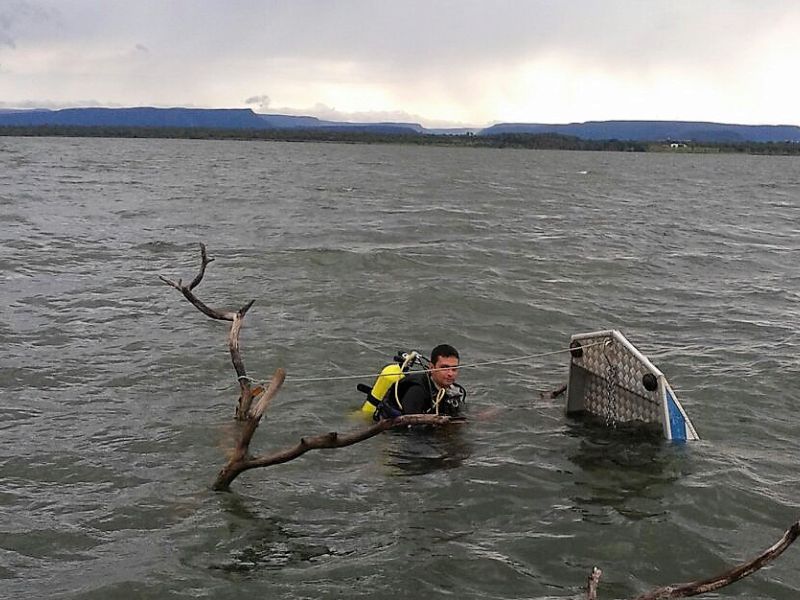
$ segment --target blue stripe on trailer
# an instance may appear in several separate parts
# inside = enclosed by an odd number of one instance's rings
[[[678,407],[669,389],[665,390],[667,405],[669,422],[671,433],[670,439],[674,440],[683,441],[687,440],[686,431],[686,424],[682,413]]]

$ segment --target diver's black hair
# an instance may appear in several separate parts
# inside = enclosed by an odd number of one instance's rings
[[[447,344],[440,344],[434,348],[431,352],[430,360],[432,364],[436,363],[439,357],[454,357],[460,360],[459,352],[452,346]]]

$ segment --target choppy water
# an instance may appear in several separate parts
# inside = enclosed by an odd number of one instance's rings
[[[624,598],[660,585],[709,576],[770,546],[800,514],[798,399],[800,290],[800,163],[793,158],[549,152],[272,143],[0,138],[0,524],[0,596],[38,598],[564,598],[579,596],[592,565],[604,569],[601,598]],[[473,414],[497,407],[502,411],[459,432],[429,436],[388,434],[348,449],[312,453],[286,465],[244,473],[228,494],[208,490],[223,461],[238,392],[225,346],[226,324],[208,320],[156,276],[192,278],[197,273],[200,240],[215,259],[197,293],[212,306],[235,308],[256,297],[241,336],[248,372],[262,378],[284,365],[290,377],[255,438],[253,451],[292,445],[300,435],[358,427],[350,412],[360,404],[352,382],[292,383],[291,377],[375,372],[394,351],[451,342],[469,363],[562,350],[573,332],[620,328],[667,374],[704,441],[678,446],[565,419],[561,400],[540,400],[539,392],[565,382],[568,359],[562,353],[515,365],[465,369],[460,380],[470,391]],[[719,593],[723,597],[788,600],[800,593],[800,548],[792,548],[769,568]]]

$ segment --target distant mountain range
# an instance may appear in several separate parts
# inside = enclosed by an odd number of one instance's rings
[[[258,114],[249,109],[141,108],[74,108],[58,110],[0,110],[0,126],[32,127],[45,126],[151,128],[196,128],[230,130],[280,130],[309,129],[372,133],[386,135],[456,135],[471,134],[485,136],[523,134],[558,134],[590,140],[721,142],[800,142],[800,127],[787,125],[745,125],[680,121],[594,121],[582,123],[558,124],[515,123],[499,124],[483,129],[429,129],[415,123],[360,123],[327,121],[308,116],[296,116],[273,114]]]
[[[498,124],[482,130],[482,135],[513,134],[535,134],[552,133],[573,136],[589,140],[664,141],[719,142],[800,142],[800,127],[785,125],[742,125],[705,122],[671,121],[591,121],[589,122],[558,125],[538,124]]]

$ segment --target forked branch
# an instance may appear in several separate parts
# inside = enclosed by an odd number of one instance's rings
[[[244,317],[255,301],[255,298],[237,311],[223,311],[209,307],[196,296],[193,291],[201,282],[204,276],[207,265],[215,259],[208,257],[205,245],[200,242],[201,256],[201,265],[198,273],[189,285],[184,285],[182,279],[174,281],[162,276],[158,276],[163,282],[181,292],[185,298],[201,312],[212,319],[232,322],[228,337],[228,346],[240,389],[240,396],[237,405],[236,414],[237,420],[244,420],[253,398],[254,392],[244,366],[241,356],[239,339]]]

